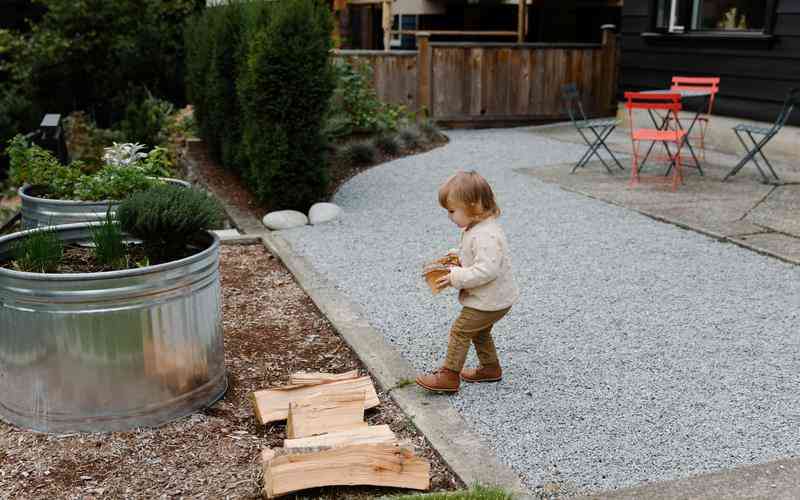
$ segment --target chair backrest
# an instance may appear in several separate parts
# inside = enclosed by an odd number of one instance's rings
[[[571,121],[582,120],[586,120],[587,118],[584,111],[577,86],[575,83],[570,83],[562,86],[561,91],[561,98],[563,102]]]
[[[792,88],[788,93],[786,97],[781,111],[778,116],[775,123],[771,130],[775,133],[783,127],[788,120],[794,108],[800,104],[800,88]]]
[[[719,90],[720,77],[695,77],[673,76],[671,87],[670,89],[674,91],[679,90],[706,90],[710,91],[710,96],[708,102],[708,107],[706,114],[712,114],[715,97]]]
[[[637,109],[648,110],[665,110],[669,116],[670,113],[676,118],[678,112],[682,109],[681,100],[681,95],[676,93],[667,93],[661,92],[657,93],[651,92],[625,92],[624,95],[626,102],[625,106],[628,111],[631,125],[631,130],[635,129],[635,124],[633,110]],[[667,125],[677,129],[679,126],[677,118],[676,120],[666,120],[672,125]]]

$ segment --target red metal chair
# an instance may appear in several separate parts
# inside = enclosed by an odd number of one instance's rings
[[[692,77],[674,76],[672,79],[671,90],[707,90],[711,92],[708,101],[708,107],[697,119],[699,123],[699,133],[695,136],[690,136],[689,140],[699,139],[700,146],[703,158],[705,153],[704,140],[705,135],[713,108],[715,97],[719,89],[720,77]]]
[[[626,92],[624,95],[627,102],[625,106],[628,111],[631,128],[631,137],[633,149],[632,162],[632,173],[630,183],[631,188],[640,181],[639,171],[641,166],[639,162],[640,155],[640,142],[660,142],[664,145],[667,152],[666,158],[670,163],[672,175],[672,190],[675,191],[683,179],[683,172],[681,158],[681,150],[685,141],[686,131],[681,129],[677,117],[682,108],[680,94],[666,93],[636,92]],[[664,125],[660,128],[637,128],[633,111],[638,109],[647,111],[653,123],[658,123],[653,114],[654,110],[666,111],[666,115],[661,122]],[[675,148],[674,154],[670,149],[669,144],[674,144]],[[665,179],[661,175],[658,179]]]

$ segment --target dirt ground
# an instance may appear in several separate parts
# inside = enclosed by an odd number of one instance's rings
[[[262,480],[258,454],[263,447],[280,447],[285,436],[285,424],[257,425],[249,396],[254,390],[285,384],[293,371],[318,371],[339,372],[364,368],[280,262],[259,245],[223,247],[221,265],[226,362],[230,387],[223,399],[206,410],[153,429],[105,434],[46,435],[22,430],[0,422],[0,499],[202,498],[227,499],[259,499]],[[412,443],[420,454],[431,460],[431,490],[450,490],[463,487],[390,397],[378,388],[381,405],[365,414],[370,425],[388,424],[399,437]],[[284,498],[366,499],[398,491],[384,488],[350,487],[307,490]]]

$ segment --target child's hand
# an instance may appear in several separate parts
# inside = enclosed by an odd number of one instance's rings
[[[442,290],[446,288],[451,285],[450,277],[450,273],[437,279],[436,284],[438,290]]]

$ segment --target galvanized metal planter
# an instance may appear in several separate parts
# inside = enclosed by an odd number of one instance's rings
[[[224,394],[227,387],[222,336],[219,273],[219,238],[206,232],[197,254],[173,262],[131,270],[78,274],[39,274],[0,269],[0,418],[18,426],[44,432],[115,431],[157,425],[210,405]],[[64,242],[86,240],[93,222],[58,226],[57,233]],[[7,260],[13,244],[32,231],[24,231],[0,238],[0,261]]]
[[[120,202],[114,200],[92,201],[57,200],[38,197],[31,194],[32,186],[26,184],[19,189],[18,193],[21,199],[22,225],[23,229],[83,222],[92,222],[105,219],[108,209],[115,211]],[[162,178],[166,182],[187,187],[192,187],[189,183],[178,179]]]

